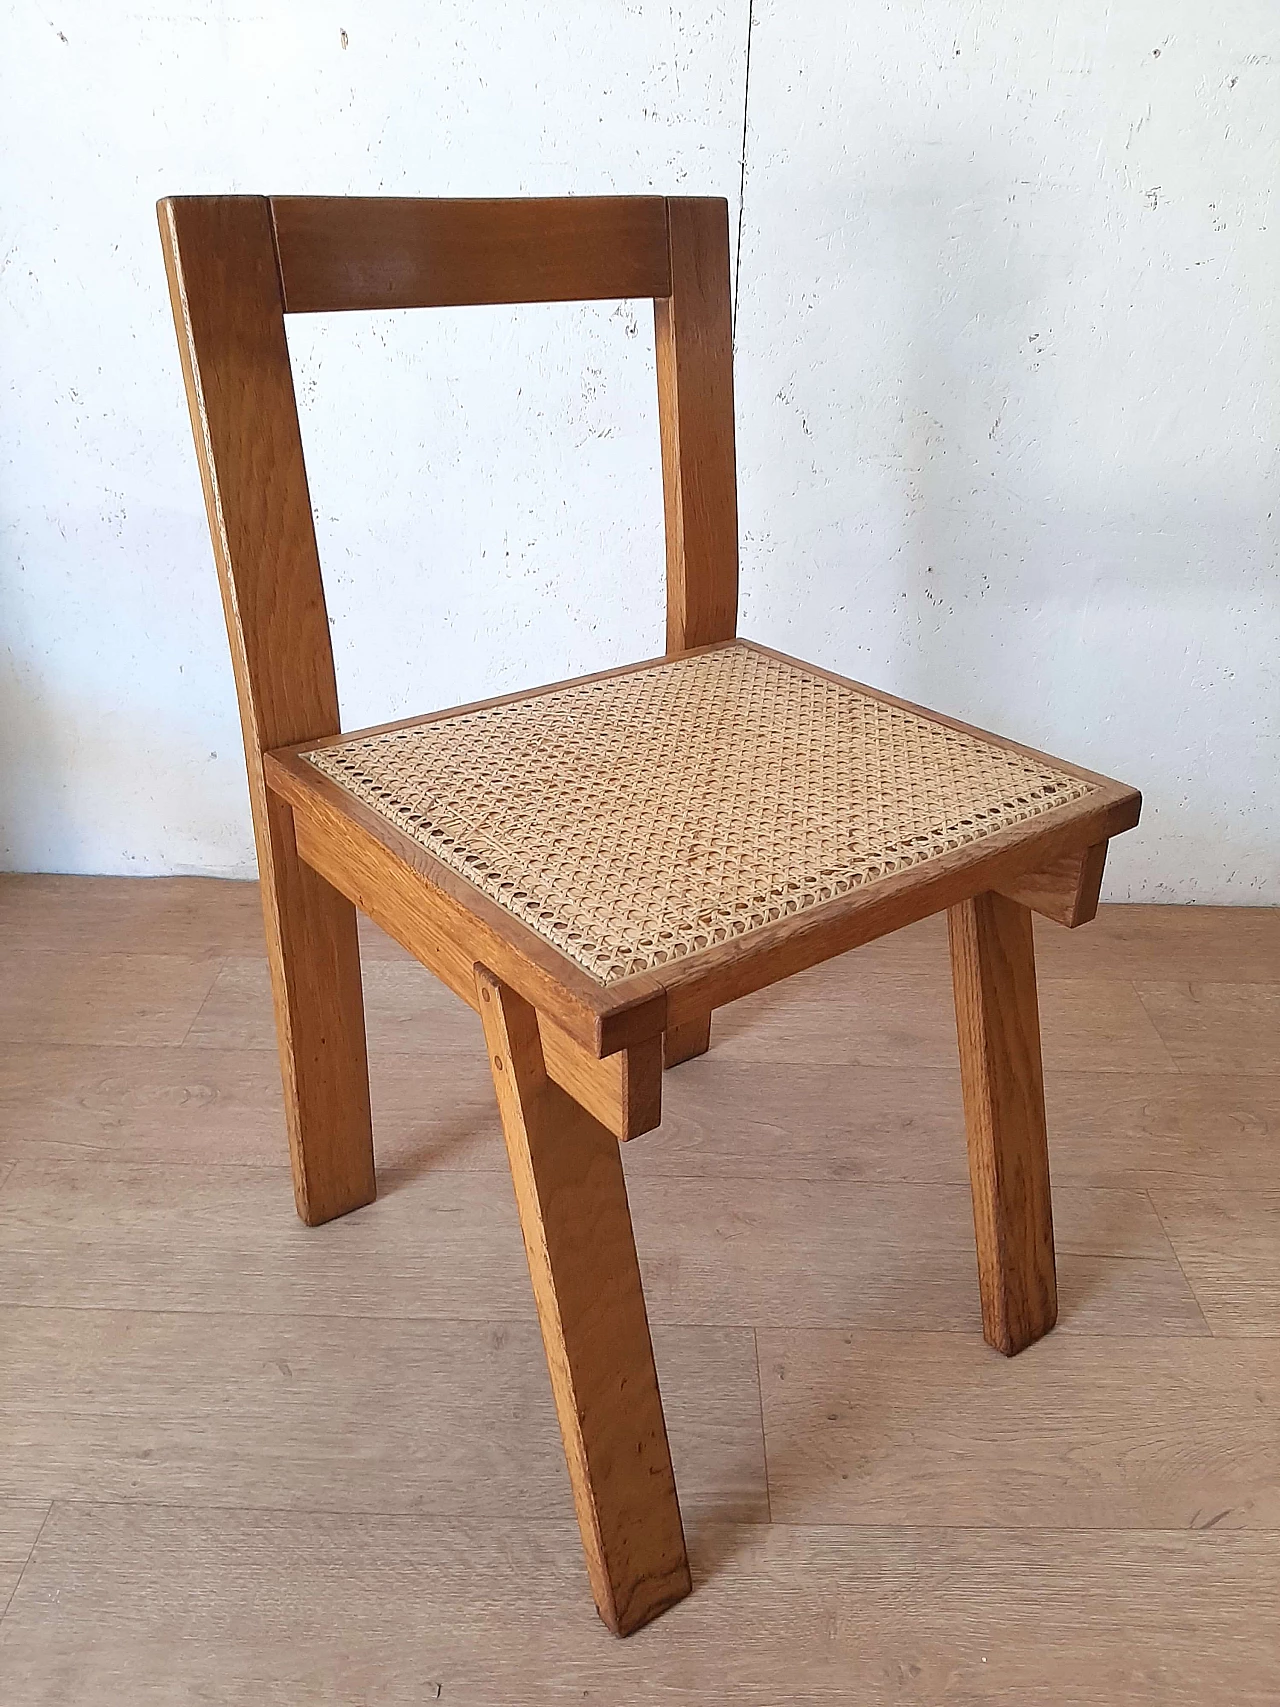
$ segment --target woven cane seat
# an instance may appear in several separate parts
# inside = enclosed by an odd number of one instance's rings
[[[742,935],[1079,799],[1095,787],[1087,780],[742,643],[476,710],[340,741],[304,754],[309,763],[517,917],[604,985]]]

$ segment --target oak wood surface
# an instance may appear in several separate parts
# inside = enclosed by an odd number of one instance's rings
[[[684,1597],[692,1587],[619,1152],[613,1135],[546,1076],[534,1008],[481,967],[476,968],[480,1007],[529,1265],[593,1595],[601,1618],[617,1635],[629,1634]]]
[[[1011,1356],[1049,1332],[1058,1312],[1040,1036],[1031,920],[1028,908],[1001,895],[985,894],[950,909],[949,923],[962,1089],[968,1142],[984,1336],[1002,1353]]]
[[[669,1068],[683,1063],[706,1053],[710,1046],[712,1016],[709,1010],[705,1014],[693,1016],[681,1025],[668,1028],[663,1037],[664,1065]]]
[[[381,1167],[381,1210],[352,1218],[339,1239],[315,1240],[290,1225],[279,1235],[283,1169],[157,1159],[129,1162],[35,1146],[19,1148],[3,1186],[5,1208],[0,1220],[0,1286],[9,1306],[376,1320],[533,1321],[534,1311],[491,1084],[485,1131],[488,1167],[467,1169],[449,1152]],[[752,1327],[954,1332],[976,1336],[971,1214],[966,1183],[743,1177],[727,1191],[724,1176],[639,1170],[623,1155],[649,1321],[657,1328],[692,1323],[734,1334]],[[1138,1186],[1110,1189],[1069,1181],[1056,1192],[1063,1304],[1060,1331],[1076,1335],[1202,1336],[1210,1332],[1147,1193]],[[739,1456],[750,1439],[751,1394],[735,1424],[722,1405],[719,1417]],[[1250,1266],[1261,1282],[1266,1274],[1256,1256]]]
[[[1186,1071],[1242,1074],[1280,1071],[1280,995],[1275,986],[1195,977],[1183,980],[1141,979],[1134,984],[1144,1008],[1178,1067]]]
[[[389,1064],[395,1062],[395,1105],[403,1127],[404,1103],[416,1062],[419,1106],[424,1125],[452,1098],[465,1102],[476,1084],[484,1084],[486,1108],[491,1096],[478,1017],[445,983],[406,952],[398,961],[371,959],[363,969],[369,1051],[384,1109]],[[634,1045],[602,1060],[588,1054],[545,1016],[539,1020],[549,1072],[623,1140],[653,1128],[661,1118],[660,1038]],[[265,969],[259,961],[233,955],[224,962],[184,1041],[196,1047],[258,1049],[273,1039]],[[397,1134],[378,1129],[378,1154],[382,1158]],[[474,978],[469,998],[475,1002]]]
[[[667,999],[659,982],[647,975],[628,980],[621,996],[595,981],[537,934],[326,777],[294,755],[271,754],[267,760],[270,784],[296,807],[305,856],[368,915],[456,988],[467,956],[484,957],[515,988],[593,1055],[606,1056],[630,1044],[658,1036],[664,1026]]]
[[[668,201],[670,293],[655,293],[655,334],[667,560],[667,653],[674,654],[732,638],[737,630],[738,542],[728,212],[724,200],[690,198]]]
[[[361,836],[361,827],[338,816],[320,818],[310,808],[302,815],[305,856],[370,917],[381,923],[457,996],[475,1008],[474,954],[483,952],[510,969],[521,987],[542,997],[538,1020],[550,1075],[623,1141],[653,1129],[661,1119],[662,1034],[645,1034],[601,1057],[595,1052],[594,1040],[603,1035],[611,1044],[632,1015],[625,1012],[606,1034],[594,1013],[565,1002],[555,981],[537,977],[538,961],[507,953],[505,940],[432,886],[414,882],[408,859],[402,864],[375,837]]]
[[[0,981],[0,1035],[8,1046],[23,1042],[46,1048],[64,1044],[173,1046],[184,1041],[219,973],[220,961],[207,956],[89,951],[82,938],[82,951],[10,949],[6,956],[8,976]]]
[[[0,1461],[0,1497],[131,1500],[205,1507],[487,1515],[548,1521],[574,1519],[538,1325],[529,1319],[422,1319],[294,1314],[240,1308],[236,1312],[22,1308],[6,1310],[0,1332],[8,1384],[1,1413],[7,1447]],[[750,1331],[656,1326],[653,1339],[668,1398],[669,1425],[690,1515],[713,1512],[755,1523],[767,1517],[753,1340]],[[573,1598],[582,1621],[592,1622],[579,1563]],[[512,1255],[520,1262],[519,1235],[511,1228]]]
[[[1072,929],[1092,920],[1097,914],[1108,843],[1101,842],[1080,853],[1066,855],[1044,868],[1023,874],[1013,882],[1000,887],[1003,894],[1047,918]]]
[[[1049,976],[1084,976],[1139,980],[1206,980],[1231,984],[1275,982],[1275,968],[1280,959],[1280,908],[1103,904],[1089,930],[1073,935],[1046,928],[1037,929],[1037,952],[1041,970]]]
[[[1275,1337],[1280,1314],[1280,1177],[1272,1184],[1243,1189],[1238,1181],[1209,1177],[1162,1176],[1150,1187],[1152,1201],[1214,1333],[1231,1336]]]
[[[1206,1527],[1280,1529],[1280,1463],[1273,1449],[1280,1412],[1280,1365],[1276,1340],[1054,1335],[1009,1362],[969,1348],[956,1335],[762,1331],[758,1331],[773,1521],[966,1525],[1043,1530]]]
[[[805,1059],[792,1030],[743,1004],[721,1015],[733,1038],[669,1082],[660,1138],[628,1149],[630,1177],[960,1182],[967,1178],[950,991],[918,978],[894,980],[886,1003],[868,1003],[856,956],[835,964],[823,1011],[847,1009],[846,1032],[869,1031],[861,1062],[832,1042]],[[58,1154],[135,1162],[272,1167],[281,1161],[280,1089],[266,960],[260,956],[221,979],[201,1015],[201,1031],[183,1044],[5,1041],[0,1049],[0,1159],[34,1145]],[[1091,1061],[1119,981],[1082,979],[1050,989],[1101,1026],[1062,1034],[1046,1002],[1046,1095],[1057,1182],[1088,1178],[1113,1188],[1164,1179],[1251,1181],[1264,1175],[1280,1144],[1280,1075],[1182,1072],[1124,1064],[1125,1032],[1115,1038],[1115,1061],[1097,1070]],[[403,964],[365,969],[375,1131],[380,1168],[506,1170],[477,1016],[449,997],[447,1007],[431,999],[433,979],[405,957]],[[900,1062],[910,1058],[912,1097],[903,1099]],[[104,983],[96,999],[109,1005],[114,991]]]
[[[80,877],[40,873],[7,873],[0,876],[0,938],[7,952],[25,950],[178,955],[188,960],[197,956],[215,958],[232,953],[261,954],[263,939],[261,902],[257,882],[190,877],[150,877],[144,882],[129,877],[96,877],[89,883]]]
[[[275,1005],[297,1212],[313,1225],[371,1201],[375,1185],[356,921],[352,905],[297,856],[292,811],[264,785],[261,754],[268,749],[339,729],[336,683],[283,321],[283,305],[268,203],[261,197],[185,199],[160,203],[159,215],[175,322],[232,655],[243,734]]]
[[[287,312],[401,309],[463,305],[665,296],[670,288],[666,204],[659,196],[490,199],[275,196],[270,203]]]
[[[6,1293],[0,1515],[18,1507],[11,1604],[0,1622],[0,1700],[73,1698],[85,1707],[177,1697],[341,1707],[471,1696],[503,1705],[601,1699],[766,1707],[782,1699],[932,1707],[959,1688],[1002,1707],[1270,1707],[1275,1677],[1276,1391],[1280,1078],[1266,1025],[1240,1023],[1280,981],[1280,913],[1259,909],[1104,906],[1087,932],[1037,925],[1045,1014],[1062,1313],[1056,1334],[1008,1364],[978,1341],[957,1074],[940,1049],[950,1022],[945,925],[927,920],[720,1014],[717,1047],[666,1080],[663,1129],[623,1152],[696,1591],[648,1634],[618,1648],[591,1617],[477,1019],[393,944],[374,946],[366,971],[382,1201],[316,1236],[281,1215],[280,1103],[265,960],[248,932],[254,886],[214,882],[0,877],[0,989],[35,985],[38,960],[55,962],[42,1004],[43,1043],[17,1003],[0,1010],[0,1238]],[[1217,985],[1168,1009],[1183,1068],[1146,1066],[1134,982]],[[808,1054],[778,1004],[829,1015]],[[1180,1268],[1209,1316],[1214,1338],[1177,1313]],[[166,959],[220,973],[186,1042],[198,987]],[[829,1287],[803,1264],[806,1239],[836,1266]],[[753,1339],[764,1381],[769,1508]],[[1231,1035],[1234,1070],[1204,1073]],[[864,1033],[869,1066],[838,1041]],[[151,985],[146,1027],[129,1013]],[[1148,1196],[1172,1244],[1162,1256]]]
[[[377,919],[404,942],[406,912],[432,966],[458,989],[469,962],[483,959],[570,1038],[568,1050],[549,1032],[548,1050],[623,1135],[658,1119],[655,1038],[666,1030],[671,1063],[698,1053],[710,1008],[946,905],[1024,879],[1047,894],[1046,906],[1076,922],[1095,900],[1100,857],[1084,858],[1072,898],[1062,899],[1060,866],[1137,820],[1137,794],[1101,778],[1084,811],[1066,807],[1021,836],[1005,832],[978,851],[961,850],[870,889],[790,920],[606,990],[300,761],[298,743],[333,736],[339,728],[333,666],[283,323],[285,311],[552,298],[637,290],[654,296],[667,535],[669,654],[728,640],[736,629],[737,545],[727,204],[712,199],[606,198],[574,201],[448,202],[399,199],[215,197],[170,199],[159,206],[174,309],[236,669],[255,816],[299,1213],[316,1222],[369,1199],[374,1187],[357,937],[349,899],[374,899]],[[641,1042],[611,1076],[583,1070],[578,1051],[601,1058]]]
[[[865,949],[813,969],[794,980],[762,990],[717,1012],[717,1049],[740,1063],[758,1060],[762,1045],[771,1060],[801,1065],[893,1066],[908,1054],[918,1068],[944,1068],[955,1074],[956,1040],[952,991],[944,936],[941,964],[927,971],[895,970],[888,954],[864,964]],[[1042,1052],[1045,1064],[1064,1070],[1085,1059],[1095,1074],[1123,1073],[1172,1074],[1178,1070],[1130,980],[1056,977],[1038,979],[1038,997],[1042,1018]]]
[[[690,1539],[698,1593],[660,1627],[664,1640],[610,1645],[591,1622],[547,1615],[549,1600],[572,1607],[580,1559],[572,1523],[327,1513],[210,1511],[157,1506],[59,1503],[50,1516],[5,1623],[0,1685],[12,1699],[56,1700],[73,1678],[77,1707],[118,1707],[122,1677],[136,1701],[290,1702],[298,1707],[408,1707],[455,1698],[489,1707],[580,1707],[598,1696],[612,1707],[658,1700],[673,1707],[936,1707],[948,1697],[992,1707],[1271,1707],[1275,1641],[1266,1613],[1280,1595],[1280,1556],[1272,1535],[1234,1531],[1076,1531],[705,1524]]]

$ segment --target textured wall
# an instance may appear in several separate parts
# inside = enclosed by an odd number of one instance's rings
[[[1280,510],[1280,215],[1280,8],[1265,0],[1209,8],[1193,0],[1037,7],[981,0],[823,7],[755,0],[738,342],[740,472],[748,579],[743,624],[782,645],[1138,784],[1147,796],[1143,826],[1114,844],[1108,889],[1111,898],[1280,902],[1280,609],[1276,579]]]
[[[230,676],[170,326],[152,204],[163,192],[227,190],[489,194],[665,190],[728,195],[735,224],[747,123],[737,340],[746,632],[1138,782],[1148,794],[1146,827],[1116,846],[1113,897],[1280,901],[1277,813],[1276,375],[1280,17],[1260,0],[1231,7],[1225,24],[1188,0],[1038,9],[986,0],[846,6],[754,0],[748,75],[748,1],[698,7],[590,0],[564,6],[445,4],[123,6],[5,5],[0,141],[9,162],[0,253],[0,620],[9,663],[0,686],[2,863],[21,869],[250,872],[252,853]],[[294,321],[291,333],[347,722],[371,721],[655,652],[661,645],[661,541],[650,313],[641,303]]]

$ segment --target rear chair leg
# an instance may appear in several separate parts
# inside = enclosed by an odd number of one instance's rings
[[[670,1028],[664,1033],[664,1067],[669,1068],[706,1053],[709,1049],[711,1030],[711,1009]]]
[[[376,1194],[363,1003],[355,910],[350,903],[298,857],[291,808],[267,792],[257,827],[260,877],[296,1204],[302,1221],[314,1226],[372,1202]]]
[[[601,1618],[615,1634],[627,1635],[688,1594],[691,1584],[617,1139],[546,1074],[534,1008],[477,965],[479,1003],[592,1591]]]
[[[1006,1355],[1015,1354],[1047,1333],[1057,1320],[1057,1299],[1049,1172],[1031,914],[1025,906],[995,893],[986,893],[949,909],[949,932],[985,1339]]]

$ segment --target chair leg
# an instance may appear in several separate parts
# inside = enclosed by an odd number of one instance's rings
[[[258,839],[260,875],[296,1204],[299,1216],[309,1225],[318,1225],[371,1202],[376,1194],[363,1004],[355,911],[351,904],[297,856],[291,809],[269,793]]]
[[[670,1028],[664,1033],[664,1067],[669,1068],[706,1053],[710,1047],[711,1025],[711,1009],[704,1013]]]
[[[994,893],[986,893],[949,909],[949,932],[985,1340],[1006,1355],[1013,1355],[1046,1334],[1056,1322],[1057,1302],[1049,1172],[1031,917],[1027,907]]]
[[[617,1140],[545,1073],[535,1010],[522,998],[477,966],[479,1003],[591,1586],[601,1619],[618,1635],[627,1635],[684,1597],[691,1587],[683,1535]]]

